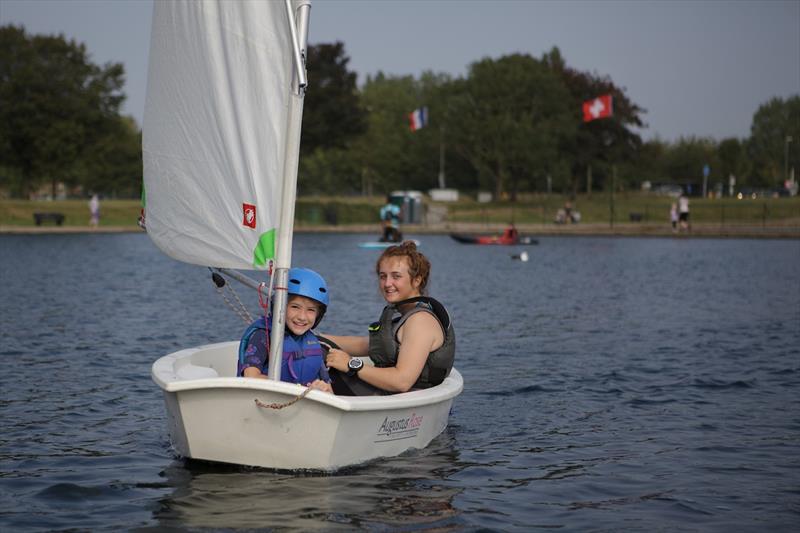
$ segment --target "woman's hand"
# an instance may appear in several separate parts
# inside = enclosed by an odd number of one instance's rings
[[[351,358],[351,356],[345,351],[325,345],[329,350],[326,359],[326,364],[327,368],[334,368],[339,371],[344,372],[348,372],[348,364]]]

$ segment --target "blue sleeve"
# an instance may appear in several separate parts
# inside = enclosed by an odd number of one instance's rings
[[[266,350],[266,335],[264,330],[259,329],[252,334],[249,340],[244,357],[243,370],[249,367],[257,367],[262,373],[266,374],[267,351]]]

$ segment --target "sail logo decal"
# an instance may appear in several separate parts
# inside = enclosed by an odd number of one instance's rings
[[[243,225],[251,228],[255,229],[256,225],[256,206],[251,204],[243,203]]]
[[[376,434],[376,438],[375,442],[385,442],[412,438],[416,437],[423,421],[423,416],[412,412],[411,416],[399,418],[393,418],[385,417]]]

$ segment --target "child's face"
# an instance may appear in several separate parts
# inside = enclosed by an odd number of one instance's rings
[[[286,314],[286,320],[287,326],[292,333],[296,335],[301,335],[313,327],[319,313],[319,304],[315,301],[306,297],[297,295],[289,295]]]

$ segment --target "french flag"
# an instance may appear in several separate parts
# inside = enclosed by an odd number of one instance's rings
[[[416,131],[424,127],[428,124],[428,107],[422,107],[415,110],[408,115],[410,128],[411,131]]]

